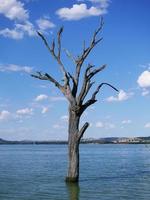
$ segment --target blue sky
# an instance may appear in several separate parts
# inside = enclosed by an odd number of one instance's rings
[[[94,30],[98,27],[101,15],[103,15],[105,24],[101,35],[104,39],[92,52],[87,61],[97,66],[107,63],[107,68],[102,72],[96,76],[95,80],[98,84],[103,81],[111,83],[119,89],[119,94],[104,86],[97,98],[99,101],[86,111],[81,120],[81,125],[86,121],[92,123],[83,137],[94,138],[117,136],[150,136],[150,118],[149,114],[150,110],[149,106],[150,98],[150,59],[149,55],[150,49],[150,28],[149,24],[150,14],[149,10],[150,4],[149,0],[82,0],[50,0],[0,0],[0,87],[0,138],[15,140],[30,139],[40,140],[59,139],[67,139],[67,119],[68,103],[59,91],[52,84],[32,78],[29,74],[38,70],[49,73],[54,76],[57,80],[61,80],[62,76],[56,63],[51,56],[36,33],[36,29],[40,31],[48,38],[49,42],[54,38],[60,26],[64,24],[64,29],[62,46],[70,51],[76,56],[81,52],[84,39],[87,46]],[[68,71],[73,72],[74,68],[73,63],[63,54],[63,61]]]

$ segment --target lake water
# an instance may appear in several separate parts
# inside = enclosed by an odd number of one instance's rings
[[[80,157],[81,161],[80,168],[80,180],[79,185],[74,184],[68,185],[64,182],[64,177],[66,176],[67,158],[67,145],[0,145],[0,200],[131,200],[150,200],[150,146],[140,145],[103,145],[89,144],[87,145],[81,145],[80,150]]]

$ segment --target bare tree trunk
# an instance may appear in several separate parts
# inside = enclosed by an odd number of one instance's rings
[[[68,153],[69,157],[68,172],[66,179],[67,182],[78,182],[79,178],[79,147],[80,141],[89,125],[88,121],[82,126],[79,131],[79,126],[80,118],[82,114],[88,107],[97,102],[96,98],[102,86],[106,85],[117,91],[119,91],[115,87],[110,84],[106,82],[100,83],[92,94],[91,98],[86,100],[88,94],[94,83],[92,80],[93,77],[104,69],[105,69],[106,65],[99,66],[98,68],[94,69],[94,65],[88,64],[84,72],[83,80],[81,86],[81,90],[79,84],[82,73],[81,72],[84,63],[88,56],[94,48],[103,38],[98,38],[98,35],[101,31],[103,27],[103,17],[101,20],[99,27],[95,31],[92,37],[90,44],[86,47],[85,43],[84,41],[83,49],[81,53],[78,57],[74,57],[68,50],[65,50],[67,56],[73,60],[75,67],[75,73],[73,74],[69,73],[65,67],[62,61],[61,56],[62,51],[61,38],[63,30],[63,27],[61,27],[57,34],[57,40],[53,39],[51,46],[47,41],[45,37],[44,37],[42,33],[38,32],[39,37],[40,36],[48,50],[52,56],[57,62],[63,75],[63,83],[58,81],[52,76],[48,73],[36,72],[36,74],[31,74],[32,77],[37,78],[41,80],[46,80],[52,83],[61,91],[68,101],[70,106],[69,107],[69,117],[68,140]]]
[[[78,182],[79,178],[79,146],[80,140],[78,136],[79,130],[79,126],[80,116],[78,115],[73,111],[69,107],[69,128],[68,133],[69,131],[68,142],[68,152],[69,158],[68,165],[68,173],[66,179],[67,182]]]
[[[68,183],[67,181],[66,185],[68,190],[69,196],[69,200],[79,200],[80,196],[80,187],[78,183]]]

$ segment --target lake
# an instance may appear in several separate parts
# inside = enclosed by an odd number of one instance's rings
[[[67,145],[0,145],[0,200],[131,200],[150,200],[150,145],[112,145],[106,144],[102,145],[94,144],[85,144],[80,146],[80,180],[79,185],[73,184],[66,185],[64,181],[67,171],[66,172],[67,164]]]

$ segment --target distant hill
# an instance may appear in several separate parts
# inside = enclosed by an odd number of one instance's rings
[[[0,138],[0,144],[6,143],[6,141]]]
[[[67,141],[35,141],[29,140],[15,141],[4,140],[0,138],[0,145],[3,144],[67,144]]]
[[[115,137],[111,137],[95,139],[93,138],[82,139],[81,142],[81,143],[86,144],[92,143],[101,144],[150,144],[150,136],[146,137]],[[11,141],[5,140],[0,138],[0,145],[7,144],[67,144],[67,141],[56,140],[46,141],[32,141],[28,140],[16,141]]]

